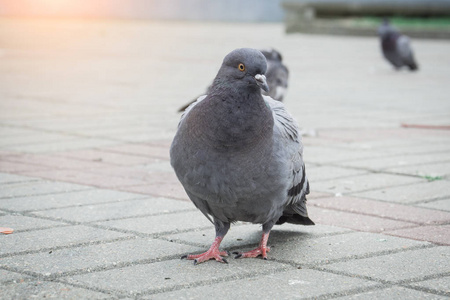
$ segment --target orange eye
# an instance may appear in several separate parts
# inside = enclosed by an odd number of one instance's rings
[[[244,70],[245,72],[245,65],[241,63],[238,65],[238,69],[243,72]]]

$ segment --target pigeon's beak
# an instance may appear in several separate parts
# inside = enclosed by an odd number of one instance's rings
[[[256,74],[254,78],[255,78],[257,85],[262,89],[267,92],[269,91],[269,88],[267,84],[265,75],[260,74]]]

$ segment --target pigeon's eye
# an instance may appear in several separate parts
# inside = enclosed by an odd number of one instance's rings
[[[245,72],[245,65],[241,63],[238,65],[238,69],[243,72],[244,70]]]

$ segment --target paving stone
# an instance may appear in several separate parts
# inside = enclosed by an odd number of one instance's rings
[[[299,238],[294,240],[281,241],[273,246],[269,257],[278,260],[287,261],[302,265],[314,265],[323,264],[332,261],[351,258],[355,256],[362,256],[371,255],[388,251],[399,250],[429,244],[427,243],[376,234],[361,232],[355,232],[346,234],[329,236],[310,239]]]
[[[382,299],[418,299],[416,300],[425,299],[448,299],[448,297],[428,293],[411,289],[400,287],[394,286],[396,287],[392,287],[383,289],[372,290],[367,292],[341,297],[335,298],[334,299],[344,300],[357,299],[365,299],[369,300]]]
[[[319,298],[320,296],[337,293],[345,293],[349,291],[371,287],[377,284],[377,283],[357,278],[353,278],[329,273],[305,269],[298,269],[289,271],[249,278],[240,279],[237,281],[224,282],[164,293],[145,296],[144,299],[197,299],[201,298],[206,299],[270,299]]]
[[[144,185],[132,186],[124,186],[120,187],[120,190],[129,192],[146,194],[149,195],[164,197],[190,201],[185,191],[182,186],[180,182],[167,182],[163,183],[155,182],[149,182]]]
[[[427,164],[423,164],[411,166],[395,167],[391,168],[387,168],[386,171],[394,172],[395,173],[412,175],[426,177],[424,176],[437,177],[444,177],[448,178],[450,174],[450,162],[438,162],[440,163]]]
[[[381,170],[390,169],[390,170],[401,167],[414,165],[413,166],[419,169],[422,164],[450,161],[450,153],[443,153],[431,153],[427,154],[405,155],[392,156],[377,158],[368,158],[357,160],[345,161],[337,164],[341,166],[350,167],[355,167],[373,170]]]
[[[448,295],[450,295],[450,276],[447,275],[440,278],[432,279],[427,280],[408,284],[411,286],[423,288],[430,290],[432,290],[439,291]]]
[[[42,154],[37,154],[29,153],[27,154],[13,155],[3,158],[9,161],[42,166],[49,167],[53,170],[56,169],[79,169],[88,170],[98,168],[104,165],[100,162],[96,161],[90,161],[75,159],[68,157],[63,157],[54,155]]]
[[[13,228],[15,233],[22,231],[29,230],[46,228],[60,226],[64,226],[68,224],[59,222],[41,219],[39,218],[34,218],[26,216],[14,215],[6,215],[4,216],[0,216],[0,221],[1,227],[6,227]]]
[[[387,230],[392,230],[400,228],[405,228],[417,226],[417,224],[409,222],[393,220],[385,218],[342,211],[320,208],[321,207],[310,206],[308,210],[310,218],[316,223],[319,224],[343,227],[355,230],[381,233]]]
[[[20,197],[0,200],[0,208],[16,211],[33,211],[46,209],[77,206],[93,204],[104,203],[134,199],[141,199],[147,197],[147,196],[139,194],[129,193],[103,189],[93,189],[89,187],[89,189],[64,193],[35,196]]]
[[[38,171],[49,170],[50,168],[48,167],[36,165],[32,165],[18,162],[11,162],[3,160],[1,161],[0,162],[0,172],[13,173],[18,173],[27,172]]]
[[[278,271],[293,269],[292,267],[273,262],[258,259],[238,260],[228,259],[229,264],[224,264],[214,261],[209,261],[195,266],[191,261],[176,259],[166,261],[137,265],[92,273],[73,276],[64,280],[70,283],[77,284],[81,284],[92,287],[110,290],[131,295],[143,292],[164,291],[165,289],[182,286],[188,287],[193,284],[201,282],[216,282],[225,279],[237,279],[246,276],[250,276],[255,277],[259,274],[266,274]]]
[[[331,198],[325,198],[315,199],[309,203],[319,207],[345,211],[367,215],[378,216],[384,218],[409,222],[420,224],[433,224],[450,223],[450,213],[398,204],[351,197],[335,197]]]
[[[6,149],[19,152],[32,153],[44,153],[64,151],[79,149],[86,149],[94,147],[101,147],[106,146],[113,145],[117,144],[117,141],[107,140],[109,139],[94,138],[96,139],[88,138],[74,138],[64,141],[57,141],[44,143],[40,143],[27,145],[16,145],[7,147]]]
[[[366,190],[378,189],[408,184],[417,183],[425,181],[422,179],[406,176],[386,174],[380,174],[382,173],[375,174],[365,174],[346,178],[315,182],[314,187],[317,191],[341,194],[347,194],[359,192]]]
[[[382,280],[391,282],[406,281],[417,279],[427,276],[448,272],[450,268],[450,252],[448,247],[442,246],[431,248],[412,250],[369,258],[336,263],[324,266],[326,269],[351,274],[373,278],[378,280]]]
[[[450,199],[446,199],[442,200],[438,200],[425,203],[418,203],[417,206],[430,208],[438,210],[446,211],[450,211]]]
[[[213,226],[200,211],[190,211],[186,212],[173,213],[155,216],[145,217],[137,217],[126,219],[101,222],[95,223],[108,228],[113,228],[149,234],[154,234],[161,233],[184,230],[208,227],[214,228]]]
[[[335,179],[352,176],[365,174],[369,173],[367,171],[355,169],[338,167],[334,166],[319,166],[312,168],[306,168],[307,172],[307,176],[311,184],[318,181],[326,180]]]
[[[379,156],[383,156],[384,154],[378,152],[372,151],[361,151],[361,149],[354,149],[356,150],[349,149],[337,148],[333,146],[328,147],[324,146],[309,146],[304,148],[304,158],[306,162],[313,163],[321,163],[319,164],[341,162],[344,160],[351,160],[371,158]]]
[[[153,260],[174,255],[181,256],[187,253],[203,250],[197,247],[179,244],[166,241],[151,239],[136,238],[128,240],[79,247],[65,248],[48,252],[43,252],[17,256],[1,258],[0,265],[17,270],[31,272],[47,276],[54,275],[58,276],[64,273],[71,273],[78,272],[79,270],[92,272],[93,269],[100,270],[105,267],[113,267],[119,265],[146,260]]]
[[[102,150],[121,153],[129,154],[146,156],[150,156],[155,158],[159,158],[163,159],[168,160],[170,159],[169,154],[169,146],[154,145],[148,144],[133,144],[124,144],[113,146],[107,147],[103,147]]]
[[[0,186],[0,199],[4,198],[8,198],[28,196],[66,192],[81,190],[86,190],[90,188],[85,186],[69,183],[62,182],[42,181],[36,182],[25,182],[8,184]]]
[[[54,299],[111,299],[111,295],[98,292],[69,285],[55,282],[37,281],[30,282],[24,282],[17,284],[12,284],[4,286],[0,291],[0,299],[30,299],[34,298],[41,299],[45,299],[49,298]]]
[[[60,152],[56,155],[60,156],[74,158],[78,160],[87,161],[99,162],[107,164],[120,165],[125,165],[125,166],[142,164],[147,163],[151,163],[157,161],[157,159],[152,157],[141,156],[123,153],[111,152],[103,151],[95,149],[89,149],[87,150],[83,150],[64,152]]]
[[[427,241],[443,245],[450,245],[450,225],[439,225],[435,226],[422,226],[411,228],[400,229],[388,231],[385,232],[386,234],[419,240]]]
[[[145,198],[147,199],[131,200],[111,203],[91,205],[76,207],[64,208],[33,212],[34,215],[78,222],[90,222],[112,219],[134,217],[151,214],[174,212],[185,210],[194,209],[193,205],[185,201],[176,200],[172,200],[165,198]]]
[[[437,199],[450,197],[449,181],[439,180],[438,181],[426,182],[420,182],[405,186],[397,186],[386,187],[378,190],[355,193],[354,196],[391,202],[404,203],[413,203]]]
[[[0,173],[0,184],[7,184],[23,182],[37,181],[41,180],[41,179],[25,176],[16,175],[12,174],[4,173]]]
[[[104,241],[129,236],[131,235],[116,232],[93,228],[79,225],[79,226],[60,227],[41,230],[38,232],[31,232],[15,233],[8,235],[4,235],[0,236],[0,241],[3,245],[0,249],[0,255],[2,255],[32,251],[55,247],[68,246],[81,243],[85,243],[99,241]]]
[[[6,270],[0,269],[0,284],[8,283],[13,282],[17,283],[22,282],[26,279],[30,279],[31,277],[27,275],[22,274],[15,272],[8,271]],[[1,294],[1,288],[0,290],[0,296]]]
[[[343,228],[322,225],[310,226],[304,226],[291,224],[275,225],[270,234],[268,245],[286,241],[299,239],[303,240],[309,238],[316,238],[324,235],[344,233],[350,232],[350,230]],[[231,227],[221,244],[221,248],[225,250],[229,248],[237,248],[253,244],[257,246],[261,238],[262,230],[261,225],[242,223],[240,222]],[[199,244],[204,248],[209,248],[215,237],[215,231],[212,229],[194,230],[195,231],[167,235],[166,238],[174,241]]]
[[[63,181],[99,187],[102,188],[107,188],[116,189],[117,187],[126,186],[142,185],[147,182],[141,180],[135,179],[124,178],[112,175],[107,176],[92,173],[81,170],[52,170],[48,171],[25,172],[22,174],[44,178],[52,180]]]

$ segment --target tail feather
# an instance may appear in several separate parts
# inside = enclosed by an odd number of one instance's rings
[[[280,217],[280,218],[276,223],[278,226],[287,222],[288,223],[302,225],[315,225],[315,223],[308,217],[301,216],[297,214],[295,214],[288,216],[284,215]]]

